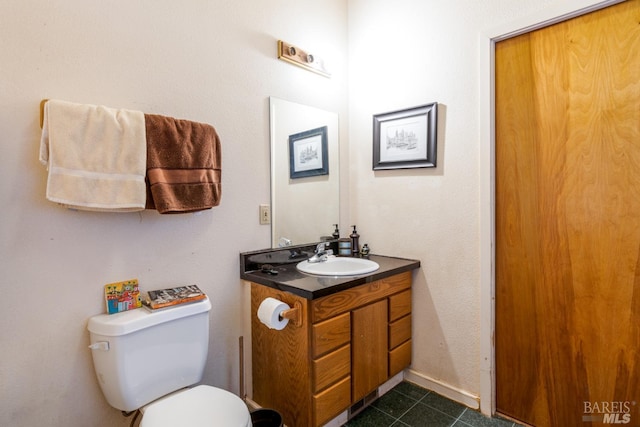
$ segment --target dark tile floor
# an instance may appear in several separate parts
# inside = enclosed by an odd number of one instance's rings
[[[454,402],[435,393],[408,382],[402,382],[396,386],[347,423],[345,427],[449,427],[509,427],[520,426],[511,421],[499,418],[490,418],[461,404]]]

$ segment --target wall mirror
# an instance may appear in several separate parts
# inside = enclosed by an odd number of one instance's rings
[[[321,236],[330,236],[333,230],[333,224],[339,223],[340,212],[339,199],[339,131],[338,114],[280,99],[270,96],[271,190],[271,233],[272,247],[279,247],[288,242],[292,245],[306,244],[320,241]]]

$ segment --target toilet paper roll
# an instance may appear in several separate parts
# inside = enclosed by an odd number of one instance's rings
[[[284,311],[290,309],[290,306],[280,300],[270,297],[268,297],[262,301],[258,309],[257,314],[258,317],[261,322],[271,329],[280,330],[284,329],[288,323],[290,319],[281,319],[280,314]]]

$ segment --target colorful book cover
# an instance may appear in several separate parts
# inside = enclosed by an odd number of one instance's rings
[[[155,310],[181,304],[199,301],[205,299],[206,295],[195,285],[188,285],[179,287],[148,291],[148,297],[144,302],[145,306]]]
[[[142,306],[142,302],[139,290],[139,285],[137,279],[130,280],[108,284],[104,286],[105,292],[105,301],[108,314],[113,314],[129,310],[138,308]]]

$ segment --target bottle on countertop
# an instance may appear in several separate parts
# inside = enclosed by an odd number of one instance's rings
[[[359,254],[359,239],[360,235],[358,233],[356,229],[356,225],[353,225],[353,231],[350,236],[352,245],[352,256],[358,256]]]
[[[335,227],[335,229],[332,235],[333,239],[339,239],[340,237],[340,232],[338,226],[338,224],[333,224]]]
[[[368,256],[370,252],[370,249],[367,243],[365,243],[362,248],[361,251],[361,255],[366,256]]]

